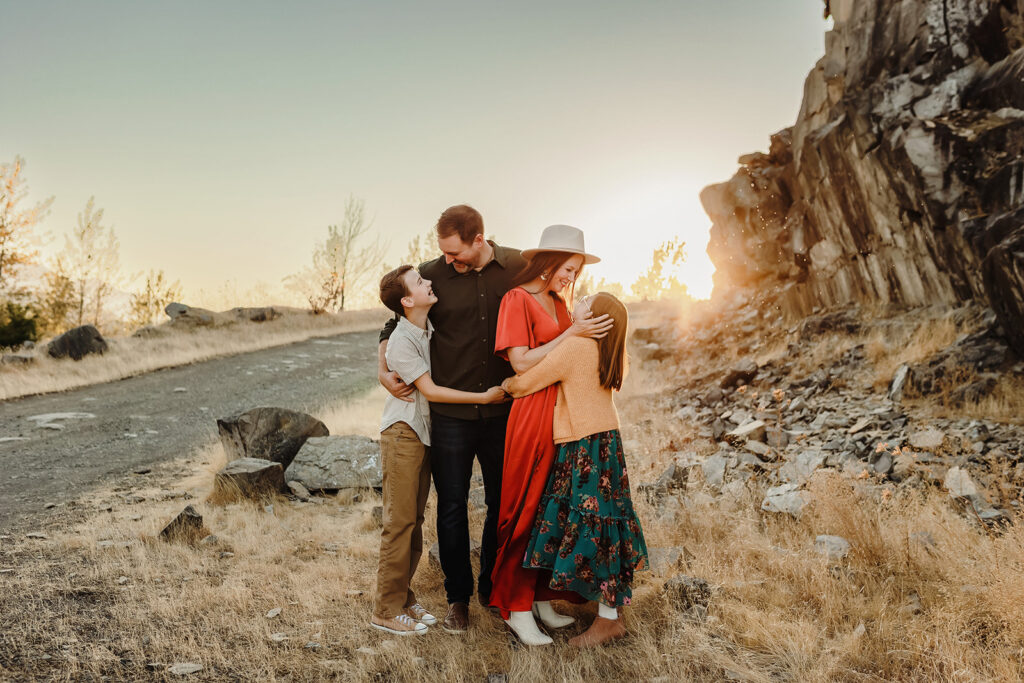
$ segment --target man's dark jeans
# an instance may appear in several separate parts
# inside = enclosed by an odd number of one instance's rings
[[[437,497],[437,531],[440,559],[448,603],[468,603],[473,592],[473,578],[470,560],[470,543],[467,506],[474,456],[479,460],[485,488],[485,501],[487,509],[481,542],[480,572],[477,590],[485,601],[489,598],[492,586],[491,575],[494,566],[497,547],[496,533],[501,493],[501,484],[507,416],[469,420],[447,417],[431,411],[431,469]]]

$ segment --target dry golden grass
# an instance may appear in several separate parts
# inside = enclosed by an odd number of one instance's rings
[[[21,396],[67,390],[120,379],[161,369],[298,342],[317,336],[324,336],[350,332],[378,329],[391,314],[382,308],[316,316],[304,313],[290,313],[272,321],[257,323],[244,322],[215,328],[200,328],[192,332],[174,330],[155,338],[116,337],[108,339],[110,350],[101,356],[88,356],[79,361],[51,359],[40,346],[33,364],[26,366],[0,366],[0,401]]]
[[[198,680],[481,681],[490,673],[506,673],[511,681],[749,680],[754,681],[914,680],[923,681],[1019,680],[1024,673],[1021,650],[1024,640],[1024,529],[1019,524],[1000,534],[988,534],[950,507],[940,492],[884,493],[870,483],[824,474],[812,482],[813,505],[801,520],[761,514],[757,484],[736,500],[710,500],[688,491],[673,519],[666,504],[635,500],[650,547],[686,547],[685,573],[707,579],[715,588],[707,619],[695,621],[662,598],[663,577],[642,571],[626,619],[630,637],[605,649],[577,653],[560,632],[553,647],[531,651],[513,645],[500,622],[472,605],[473,627],[464,638],[433,629],[423,637],[398,639],[368,628],[379,535],[370,512],[380,499],[372,492],[332,498],[321,504],[299,504],[280,497],[269,512],[257,506],[196,503],[218,542],[191,547],[150,541],[183,502],[157,500],[156,490],[141,491],[153,503],[122,505],[44,540],[17,539],[0,551],[0,584],[0,676],[64,680],[165,678],[167,665],[187,660],[203,664]],[[668,417],[667,407],[650,393],[666,386],[663,372],[639,367],[631,375],[619,405],[633,485],[654,478],[675,451],[695,443],[691,428]],[[345,403],[324,415],[333,432],[357,429],[373,434],[382,394],[377,390],[364,403]],[[206,466],[174,487],[203,500],[224,454],[212,447],[191,457]],[[445,608],[441,573],[425,557],[413,583],[423,603],[439,613]],[[847,560],[831,563],[812,550],[817,534],[841,534],[853,544]],[[427,509],[426,546],[435,540],[433,497]],[[131,541],[130,548],[98,548],[101,539]],[[483,512],[470,510],[472,534],[479,535]],[[594,610],[587,606],[569,610],[588,623]],[[920,613],[911,608],[913,593],[920,597]]]
[[[902,363],[915,363],[923,361],[951,345],[961,333],[972,331],[957,325],[951,316],[922,320],[916,327],[894,332],[892,328],[878,328],[868,333],[863,339],[866,357],[874,365],[874,375],[872,385],[876,390],[884,390],[891,381],[896,370]]]

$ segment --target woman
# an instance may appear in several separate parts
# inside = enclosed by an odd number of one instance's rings
[[[506,430],[501,503],[497,530],[498,550],[492,577],[491,605],[500,609],[502,616],[525,645],[545,645],[553,642],[536,625],[532,614],[537,614],[548,627],[557,628],[573,623],[573,618],[555,613],[550,604],[551,598],[582,602],[578,595],[550,590],[551,571],[523,568],[523,559],[540,501],[555,454],[552,425],[557,389],[551,387],[514,401]],[[513,287],[503,298],[499,312],[496,336],[496,353],[506,358],[517,373],[526,372],[566,339],[576,336],[599,338],[606,335],[611,326],[608,316],[585,319],[584,307],[574,322],[561,295],[568,290],[570,294],[584,264],[599,262],[598,258],[585,252],[582,231],[569,226],[555,225],[544,229],[538,248],[523,251],[529,263],[513,282]]]

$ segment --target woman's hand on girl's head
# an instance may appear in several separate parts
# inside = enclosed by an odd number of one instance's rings
[[[601,316],[582,319],[577,319],[569,329],[570,335],[596,339],[604,338],[614,325],[614,320],[607,314],[602,314]]]

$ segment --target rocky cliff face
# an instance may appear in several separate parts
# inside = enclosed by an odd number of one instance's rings
[[[716,292],[736,290],[780,293],[772,298],[790,315],[805,316],[815,308],[876,301],[913,305],[978,300],[993,307],[1012,346],[1024,356],[1024,0],[832,0],[827,6],[835,25],[826,35],[826,52],[806,78],[802,106],[795,125],[772,136],[769,152],[742,156],[740,169],[730,181],[705,188],[700,198],[713,223],[708,251],[717,268]]]

